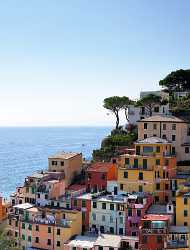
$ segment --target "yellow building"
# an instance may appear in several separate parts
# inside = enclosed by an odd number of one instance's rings
[[[173,116],[165,115],[155,115],[138,121],[138,139],[141,140],[149,137],[156,136],[165,139],[172,142],[172,149],[173,153],[176,153],[177,161],[183,161],[190,160],[190,127],[188,123],[184,120]]]
[[[176,196],[176,225],[181,226],[188,226],[190,229],[190,183],[188,182],[187,182],[182,185],[180,185],[180,189],[177,191]]]
[[[166,203],[170,201],[171,197],[171,180],[175,178],[176,172],[176,158],[171,153],[171,143],[163,139],[156,137],[150,137],[135,143],[135,154],[127,154],[120,156],[118,164],[118,182],[120,191],[133,192],[146,192],[153,193],[156,203]]]
[[[10,204],[9,203],[4,201],[2,197],[0,195],[0,223],[7,218],[8,212],[8,208],[9,210]]]
[[[57,154],[49,157],[48,160],[49,164],[48,169],[50,172],[64,172],[65,176],[65,184],[67,188],[71,183],[72,183],[73,179],[76,175],[80,174],[82,169],[82,154],[80,153],[68,153],[62,152],[64,153]]]

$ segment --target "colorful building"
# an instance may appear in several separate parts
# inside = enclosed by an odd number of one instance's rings
[[[153,198],[151,195],[143,193],[135,193],[127,196],[127,203],[125,207],[126,217],[126,230],[125,234],[129,236],[139,236],[139,229],[141,221],[141,220],[147,211],[150,206],[151,206],[153,202]]]
[[[135,154],[132,155],[130,154],[121,155],[118,164],[118,179],[119,191],[130,192],[144,192],[153,194],[155,203],[168,203],[172,198],[172,193],[171,191],[173,186],[171,182],[175,183],[176,169],[176,157],[172,155],[171,148],[171,144],[167,140],[156,137],[152,137],[135,142]]]
[[[80,153],[67,153],[63,152],[49,157],[48,160],[48,171],[53,172],[64,172],[65,178],[65,186],[68,187],[73,181],[75,177],[81,173],[82,167],[82,154]]]
[[[165,246],[165,242],[167,242],[167,236],[169,232],[169,228],[171,221],[171,216],[169,215],[160,215],[148,214],[150,215],[145,215],[141,220],[140,235],[140,239],[139,237],[140,242],[139,249],[142,250],[153,250],[157,249],[160,250],[164,249]]]
[[[99,191],[106,190],[107,188],[107,183],[108,181],[112,181],[117,179],[117,169],[116,164],[112,163],[97,162],[99,163],[95,163],[88,167],[86,177],[86,188],[88,192],[95,192],[95,193]]]
[[[90,231],[96,233],[100,232],[103,233],[108,233],[121,235],[125,235],[125,230],[126,226],[125,225],[126,221],[125,214],[125,205],[127,200],[124,196],[120,195],[103,195],[105,196],[100,195],[102,196],[93,197],[91,203],[90,224]]]
[[[0,223],[6,219],[8,215],[8,210],[10,207],[10,203],[5,201],[1,195],[0,198]]]
[[[185,161],[190,160],[190,124],[184,120],[176,117],[167,115],[167,116],[160,115],[156,115],[145,119],[140,120],[138,123],[138,139],[141,140],[149,137],[156,136],[160,138],[166,139],[172,143],[172,153],[175,154],[176,152],[177,161]]]
[[[33,206],[27,203],[26,204],[16,205],[13,210],[13,211],[9,216],[9,228],[15,237],[17,245],[23,249],[27,249],[29,247],[40,249],[57,250],[64,250],[64,243],[70,239],[73,235],[81,234],[82,230],[82,216],[80,211],[68,209],[45,207],[42,208]]]

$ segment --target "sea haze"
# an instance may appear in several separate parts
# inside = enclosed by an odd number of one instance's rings
[[[6,128],[0,128],[0,193],[2,193],[4,197],[8,197],[11,193],[15,191],[16,186],[22,185],[25,177],[37,170],[47,169],[48,163],[48,156],[61,151],[67,151],[82,152],[84,156],[89,159],[91,158],[92,150],[99,148],[102,139],[111,131],[111,127],[32,127],[23,128],[15,127],[8,127]]]

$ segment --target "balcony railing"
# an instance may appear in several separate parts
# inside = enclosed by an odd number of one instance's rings
[[[189,250],[189,246],[187,240],[170,240],[172,241],[168,241],[167,244],[167,249],[171,249],[182,248],[188,248]]]
[[[160,229],[154,229],[142,228],[142,234],[166,234],[167,233],[167,229],[166,228]]]

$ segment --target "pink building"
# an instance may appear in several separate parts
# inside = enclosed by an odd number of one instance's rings
[[[126,235],[131,236],[138,236],[139,234],[139,228],[141,220],[147,211],[150,206],[151,206],[153,202],[153,198],[150,194],[140,193],[134,193],[136,194],[129,195],[127,199],[126,214]]]

